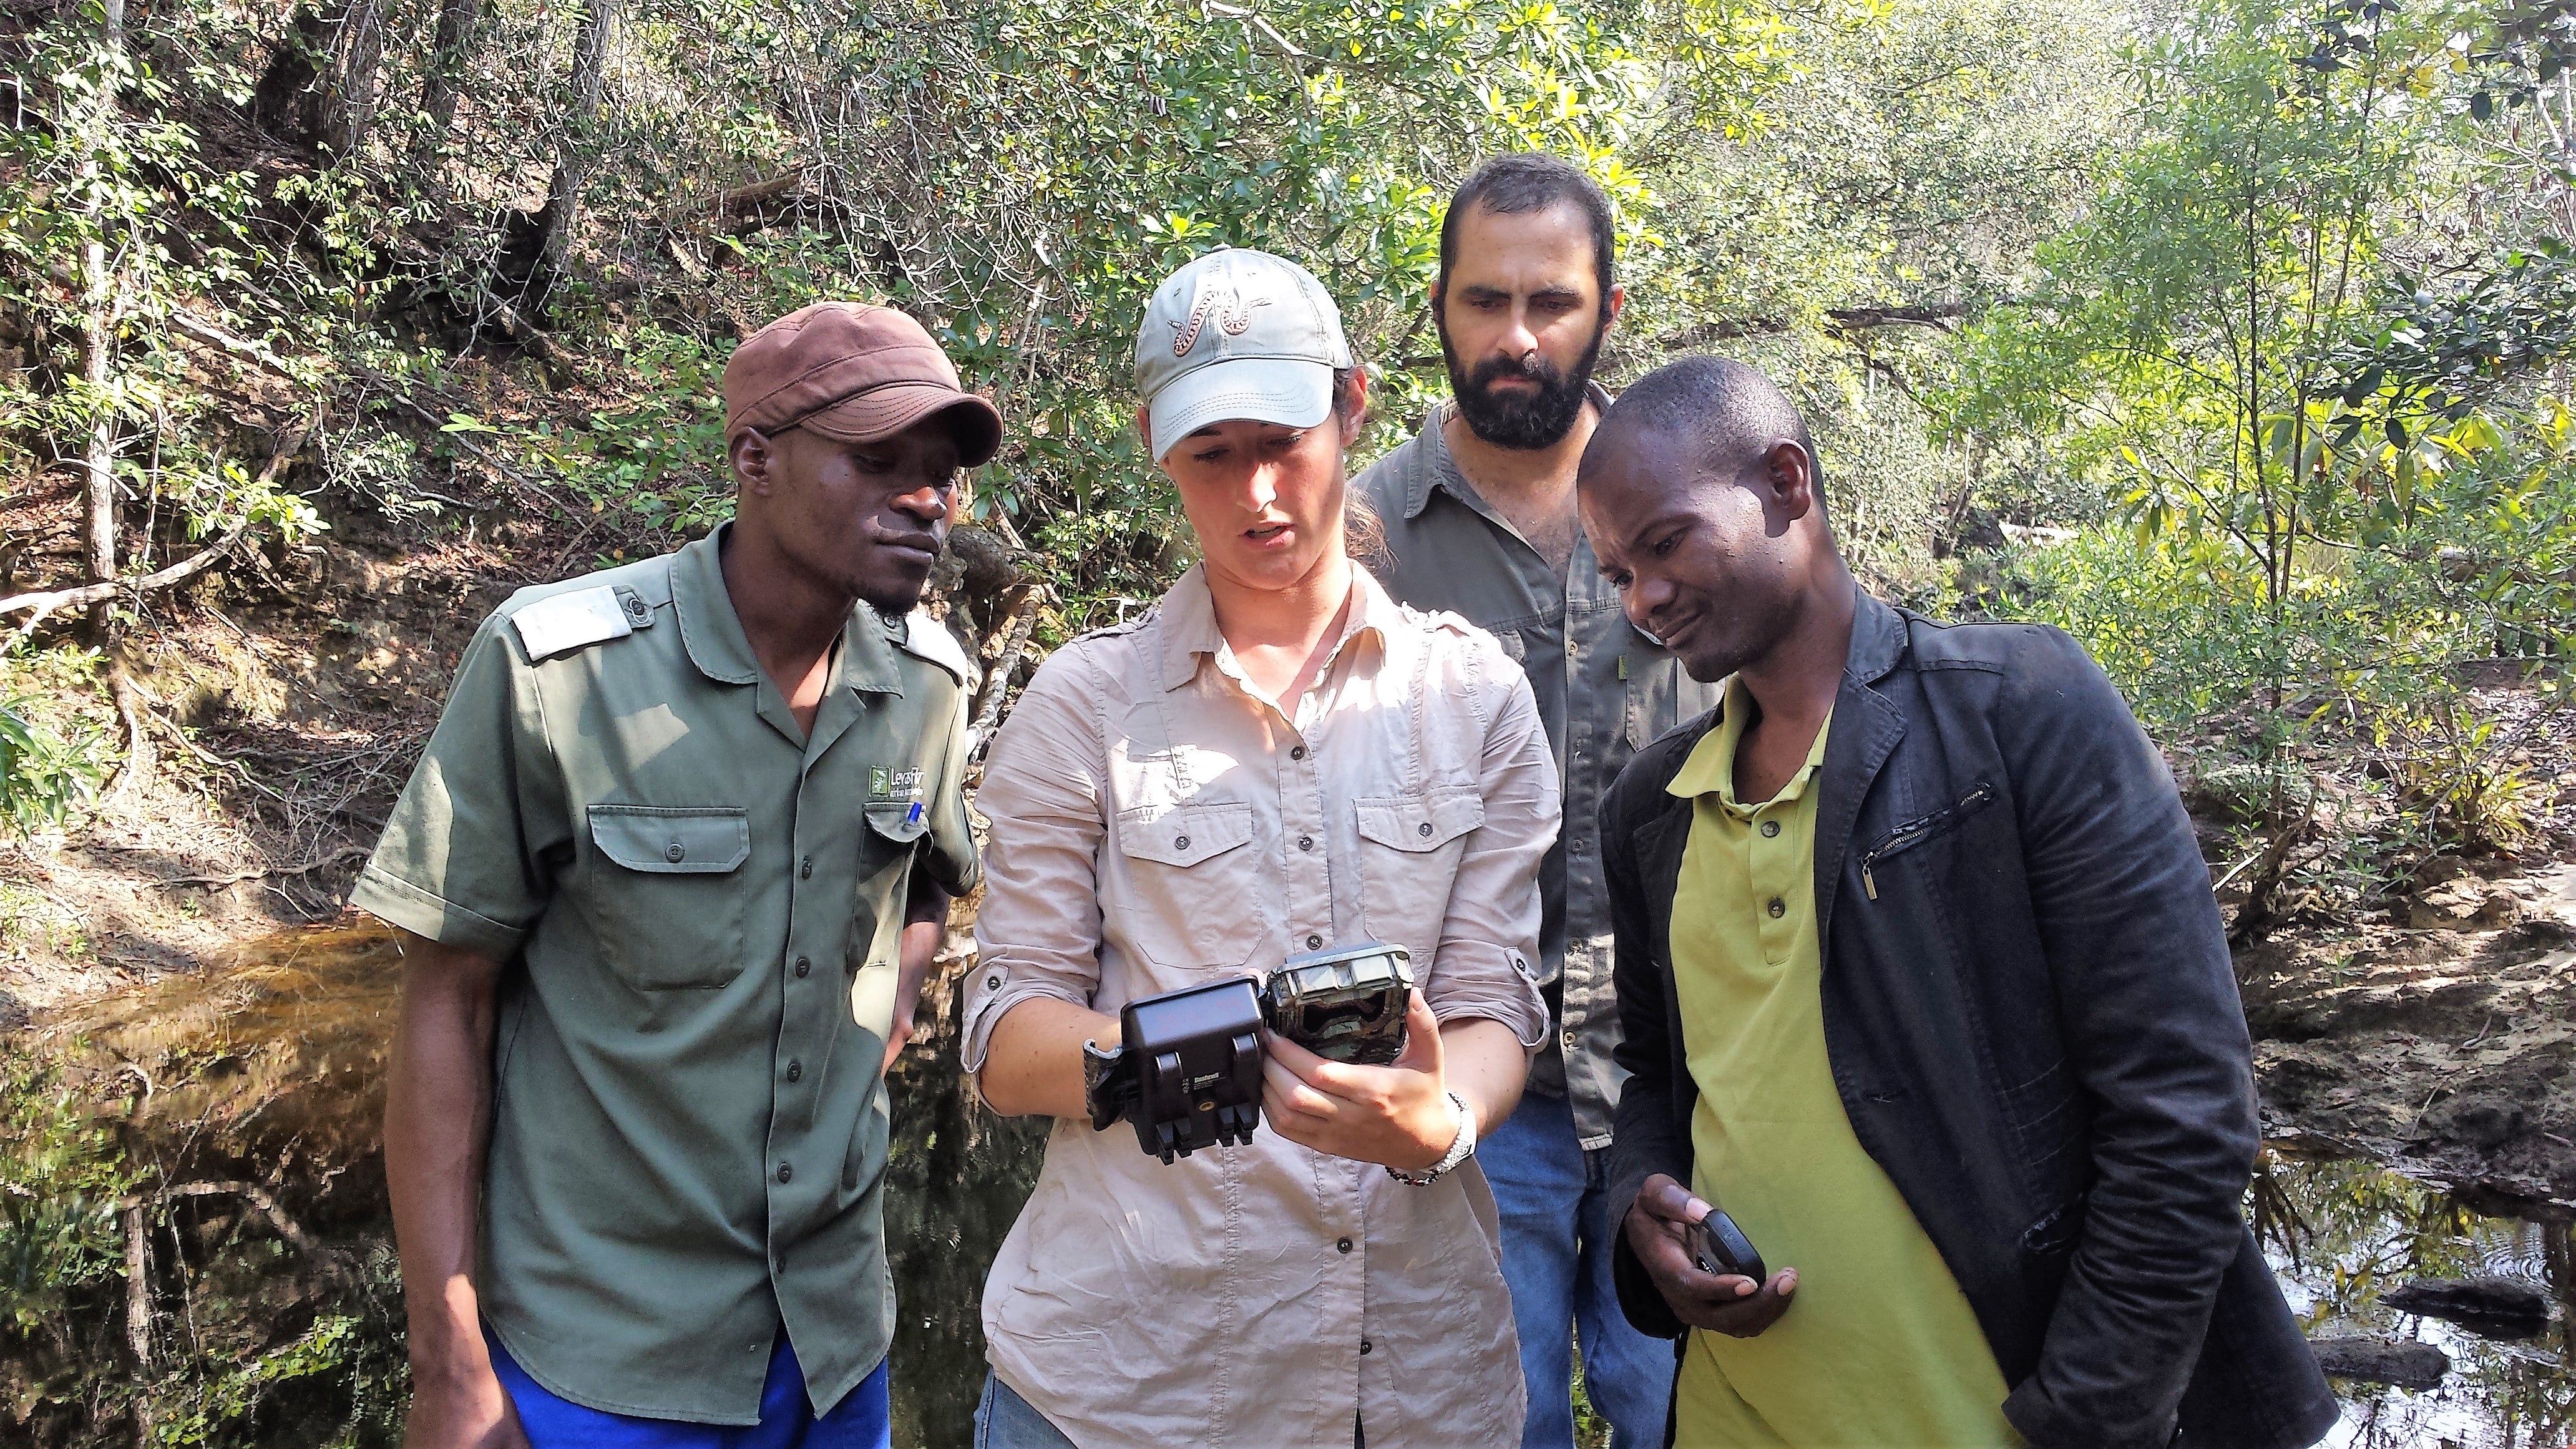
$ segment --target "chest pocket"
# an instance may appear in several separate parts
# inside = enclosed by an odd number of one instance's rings
[[[908,857],[915,845],[928,830],[928,802],[898,801],[870,801],[865,811],[869,832],[869,849],[873,857]]]
[[[1370,939],[1406,946],[1425,970],[1433,960],[1446,918],[1452,889],[1467,837],[1484,823],[1484,806],[1472,786],[1433,790],[1425,795],[1364,798],[1355,801],[1364,924]]]
[[[746,903],[741,871],[749,855],[748,811],[739,807],[669,807],[594,805],[587,810],[592,842],[604,862],[593,874],[585,912],[612,969],[632,986],[649,990],[718,988],[741,973]]]
[[[892,966],[898,959],[910,878],[919,843],[929,830],[928,803],[898,799],[869,801],[863,812],[867,827],[860,839],[855,895],[844,956],[851,970],[874,965]]]
[[[1156,965],[1169,968],[1233,968],[1250,959],[1262,931],[1268,930],[1267,887],[1259,851],[1251,848],[1255,833],[1250,803],[1142,807],[1119,813],[1116,839],[1132,894],[1132,909],[1111,908],[1104,926]]]

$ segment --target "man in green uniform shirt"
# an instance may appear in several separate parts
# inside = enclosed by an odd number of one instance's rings
[[[724,374],[736,519],[674,554],[516,594],[486,621],[464,653],[447,707],[352,900],[403,931],[407,967],[387,1104],[387,1157],[410,1325],[411,1445],[717,1444],[881,1444],[893,1310],[880,1207],[888,1128],[880,1075],[901,1045],[952,894],[972,888],[977,864],[960,791],[971,667],[955,640],[915,606],[946,532],[958,471],[992,456],[1001,424],[916,323],[889,309],[826,302],[775,321],[741,345]]]
[[[1808,428],[1776,386],[1742,363],[1694,357],[1644,377],[1609,410],[1578,469],[1579,514],[1631,622],[1666,645],[1698,681],[1730,680],[1720,706],[1639,750],[1600,811],[1627,1081],[1616,1122],[1610,1199],[1625,1225],[1613,1257],[1623,1312],[1647,1333],[1685,1337],[1674,1401],[1677,1443],[1733,1449],[2289,1449],[2316,1441],[2336,1406],[2239,1210],[2258,1142],[2248,1037],[2207,868],[2163,761],[2098,667],[2063,633],[2030,625],[1939,625],[1862,592],[1835,547]],[[1763,1282],[1700,1253],[1694,1233],[1723,1208],[1764,1261]]]

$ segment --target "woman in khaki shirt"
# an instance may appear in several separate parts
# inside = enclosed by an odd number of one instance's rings
[[[1041,668],[997,740],[978,804],[991,820],[964,1060],[997,1111],[1056,1117],[1042,1178],[994,1264],[983,1304],[993,1377],[978,1415],[978,1446],[1289,1446],[1518,1444],[1525,1401],[1492,1197],[1468,1150],[1477,1131],[1508,1117],[1547,1019],[1532,967],[1540,918],[1537,872],[1559,826],[1558,780],[1525,677],[1487,634],[1395,605],[1346,550],[1344,450],[1359,431],[1366,393],[1329,297],[1305,270],[1261,252],[1218,250],[1184,267],[1157,290],[1138,341],[1139,424],[1196,534],[1203,557],[1143,619],[1072,641]],[[1164,1163],[1139,1151],[1131,1131],[1093,1132],[1084,1107],[1083,1042],[1116,1043],[1123,1002],[1209,980],[1266,975],[1292,953],[1374,940],[1406,946],[1417,976],[1406,1054],[1388,1068],[1325,1062],[1282,1040],[1267,1043],[1263,1128],[1250,1143]]]

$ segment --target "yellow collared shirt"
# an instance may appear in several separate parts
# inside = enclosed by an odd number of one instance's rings
[[[1694,1191],[1730,1212],[1774,1271],[1795,1266],[1800,1280],[1786,1315],[1751,1340],[1693,1332],[1677,1392],[1677,1445],[1819,1449],[1989,1449],[2021,1443],[2000,1410],[2007,1389],[1968,1302],[1901,1195],[1854,1135],[1832,1076],[1823,1031],[1819,932],[1814,899],[1816,788],[1831,721],[1820,729],[1803,766],[1772,800],[1751,806],[1736,799],[1733,763],[1753,705],[1740,683],[1730,683],[1719,727],[1705,735],[1667,789],[1696,803],[1672,911],[1671,950],[1690,1070],[1700,1092],[1693,1119]]]

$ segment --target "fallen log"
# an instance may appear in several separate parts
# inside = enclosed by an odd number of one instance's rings
[[[2446,1353],[2434,1345],[2414,1341],[2358,1337],[2325,1337],[2310,1341],[2321,1370],[2330,1377],[2349,1381],[2382,1384],[2421,1391],[2436,1388],[2448,1374],[2452,1363]]]
[[[2538,1332],[2550,1315],[2549,1299],[2538,1285],[2517,1277],[2491,1275],[2456,1279],[2429,1279],[2412,1281],[2381,1295],[2381,1304],[2397,1311],[2444,1319],[2472,1327],[2520,1328],[2526,1332]]]

